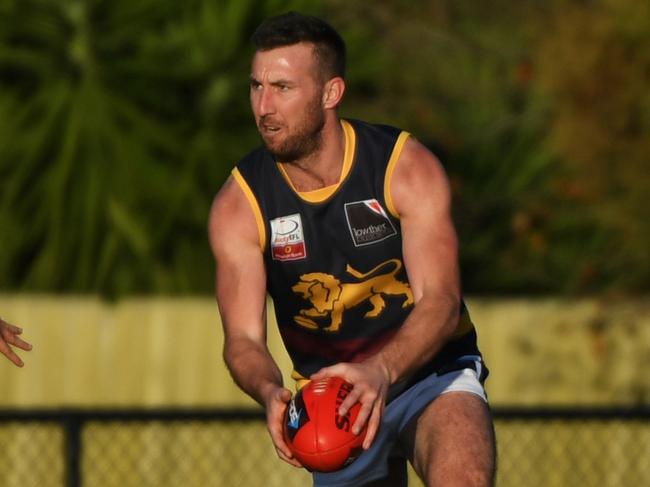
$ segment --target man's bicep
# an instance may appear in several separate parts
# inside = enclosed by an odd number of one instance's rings
[[[235,251],[218,261],[216,275],[216,290],[217,300],[227,339],[242,336],[261,341],[265,339],[265,313],[266,297],[264,268],[259,249],[248,249],[240,245]]]
[[[459,277],[457,243],[456,235],[453,226],[450,222],[439,218],[431,218],[432,214],[425,217],[403,217],[402,222],[403,248],[404,261],[416,302],[424,295],[440,296],[445,295],[454,299],[460,295],[459,288]]]
[[[256,340],[265,340],[266,277],[262,251],[260,246],[258,229],[254,214],[249,203],[234,180],[230,179],[216,197],[211,211],[209,228],[211,245],[216,263],[216,295],[227,340],[240,335]]]
[[[438,160],[425,148],[415,140],[409,140],[396,167],[391,190],[395,206],[399,213],[401,220],[404,260],[416,302],[424,295],[448,296],[454,299],[459,295],[458,247],[457,238],[451,216],[451,199],[450,190],[446,175]]]

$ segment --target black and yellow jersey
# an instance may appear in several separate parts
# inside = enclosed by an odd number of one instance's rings
[[[391,176],[409,134],[396,128],[350,120],[341,120],[345,138],[345,149],[341,177],[337,184],[314,191],[300,192],[295,189],[280,163],[276,162],[267,150],[260,148],[245,157],[233,171],[233,176],[247,196],[255,214],[267,272],[267,289],[273,300],[280,333],[294,366],[293,377],[299,381],[325,366],[340,362],[358,362],[378,351],[399,329],[413,306],[413,296],[403,262],[400,221],[389,192]],[[462,355],[478,354],[474,328],[463,303],[460,327],[454,339],[444,347],[422,373],[433,372],[439,366]]]

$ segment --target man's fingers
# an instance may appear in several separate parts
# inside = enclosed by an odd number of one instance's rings
[[[23,329],[17,326],[15,326],[5,322],[6,327],[14,334],[17,335],[19,335],[23,333]]]
[[[23,329],[17,326],[11,324],[5,321],[0,318],[0,324],[3,324],[5,328],[14,334],[22,334],[23,330]],[[1,326],[0,329],[2,329]]]
[[[276,452],[281,459],[292,465],[298,467],[303,466],[294,458],[292,453],[287,444],[285,443],[283,435],[281,431],[280,432],[276,431],[272,436],[273,442],[276,448]]]
[[[363,404],[352,427],[352,431],[356,436],[361,432],[364,426],[367,422],[373,410],[374,402],[370,403]]]
[[[340,416],[348,414],[350,410],[357,402],[362,403],[352,428],[352,432],[357,435],[367,426],[366,434],[363,445],[364,449],[368,449],[374,440],[380,424],[383,413],[386,389],[388,385],[385,381],[389,378],[384,376],[380,377],[376,370],[357,364],[340,363],[320,370],[311,376],[311,380],[319,380],[327,377],[338,376],[354,385],[352,390],[342,402],[337,410]]]
[[[4,341],[0,340],[0,352],[8,358],[12,362],[19,367],[21,367],[25,364],[23,362]]]
[[[272,436],[273,442],[275,445],[278,452],[283,454],[287,458],[291,458],[294,456],[284,441],[282,433],[275,432]]]
[[[289,457],[285,454],[280,449],[276,447],[276,451],[278,455],[279,458],[295,467],[301,468],[302,466],[295,458],[291,457]]]
[[[22,349],[26,351],[28,351],[32,349],[32,345],[29,343],[16,336],[13,336],[6,340],[9,343]]]
[[[285,388],[284,390],[283,388],[279,395],[280,400],[286,404],[287,403],[291,400],[292,396],[291,391]]]
[[[283,433],[283,427],[284,415],[287,407],[287,403],[291,400],[292,394],[288,389],[284,388],[276,392],[269,408],[268,430],[277,453],[280,458],[288,463],[297,467],[302,466],[293,457],[292,453],[285,441]]]
[[[340,416],[344,416],[356,403],[360,401],[361,393],[358,387],[353,387],[352,390],[341,404],[338,411]]]
[[[324,378],[337,376],[337,371],[338,369],[336,365],[335,366],[327,367],[321,369],[315,373],[310,376],[310,380],[319,380]]]
[[[23,367],[24,366],[24,362],[21,360],[19,356],[12,352],[11,352],[9,356],[8,356],[11,361],[16,365],[19,367]]]
[[[371,446],[373,442],[379,427],[383,410],[383,404],[377,404],[372,413],[368,422],[368,426],[366,434],[362,446],[365,451]]]
[[[275,446],[277,454],[281,459],[294,466],[299,467],[303,466],[294,458],[292,453],[288,446],[284,440],[284,437],[281,431],[275,430],[271,432],[272,440]]]

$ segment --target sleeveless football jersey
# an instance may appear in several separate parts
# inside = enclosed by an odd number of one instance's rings
[[[389,126],[373,125],[358,121],[341,120],[345,138],[345,149],[342,173],[338,184],[311,192],[297,192],[281,165],[262,147],[244,158],[233,171],[233,176],[245,193],[255,213],[267,272],[267,289],[273,300],[279,330],[294,366],[293,377],[299,382],[321,368],[339,362],[358,362],[378,351],[398,330],[413,307],[413,298],[403,261],[400,222],[388,189],[392,173],[409,134]],[[414,379],[427,375],[460,356],[478,353],[474,328],[463,302],[460,326],[455,336]]]

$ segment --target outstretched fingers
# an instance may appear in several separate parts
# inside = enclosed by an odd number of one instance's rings
[[[8,358],[12,362],[19,367],[23,367],[24,365],[23,361],[21,360],[19,356],[15,354],[15,353],[4,340],[0,339],[0,352]]]
[[[10,335],[5,341],[10,344],[15,346],[23,350],[28,351],[32,349],[32,345],[29,343],[23,340],[19,337],[15,335]]]
[[[24,331],[19,327],[10,324],[0,318],[0,353],[4,355],[13,363],[21,368],[24,364],[18,355],[13,351],[12,346],[14,346],[27,351],[31,350],[32,346],[18,336]]]
[[[11,324],[5,321],[0,318],[0,342],[6,342],[6,344],[10,344],[27,351],[32,350],[32,345],[25,341],[18,336],[23,333],[23,329],[17,326]],[[11,350],[7,345],[6,349]],[[6,354],[3,349],[2,352]]]
[[[2,329],[3,333],[2,334],[6,331],[16,335],[22,334],[23,330],[19,327],[11,324],[5,321],[0,318],[0,324],[4,325],[0,329]]]

